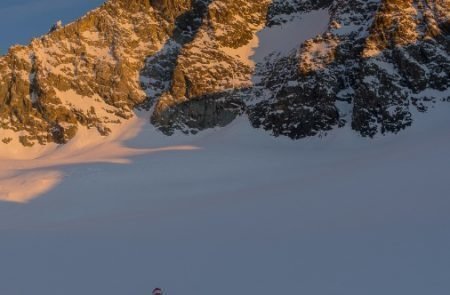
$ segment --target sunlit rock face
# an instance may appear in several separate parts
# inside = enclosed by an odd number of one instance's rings
[[[75,22],[32,41],[29,46],[17,46],[10,49],[7,55],[0,59],[0,119],[2,129],[14,131],[20,135],[19,140],[26,145],[32,145],[37,142],[44,144],[50,142],[64,143],[75,135],[80,126],[97,129],[100,135],[108,135],[111,125],[118,124],[132,116],[132,108],[146,98],[139,84],[138,73],[144,62],[145,57],[158,51],[173,27],[146,1],[108,1],[107,3]]]
[[[364,136],[373,136],[380,133],[397,132],[412,124],[414,110],[425,111],[437,100],[449,100],[450,73],[449,0],[416,0],[400,1],[375,0],[153,0],[111,0],[72,24],[57,28],[26,46],[16,46],[0,59],[0,139],[4,145],[16,140],[27,146],[52,142],[65,143],[75,136],[80,128],[96,129],[100,136],[107,136],[113,127],[132,117],[134,107],[141,107],[152,110],[150,122],[169,135],[179,130],[185,133],[195,133],[204,129],[227,125],[240,115],[248,116],[253,127],[263,128],[275,136],[283,135],[296,139],[308,136],[321,135],[332,129],[348,125]],[[265,47],[267,43],[278,46],[272,53]],[[296,30],[278,30],[295,24]]]

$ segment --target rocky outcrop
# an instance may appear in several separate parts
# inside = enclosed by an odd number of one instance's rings
[[[151,122],[165,132],[171,134],[175,129],[195,133],[199,130],[223,125],[232,121],[242,110],[243,101],[233,95],[234,90],[252,87],[251,79],[253,71],[253,65],[249,57],[251,53],[251,44],[255,37],[256,32],[264,26],[270,1],[228,1],[216,0],[208,3],[204,10],[199,9],[197,19],[203,20],[195,31],[190,31],[182,34],[192,36],[191,40],[182,43],[176,39],[168,43],[163,52],[173,52],[162,59],[157,59],[153,57],[147,62],[145,80],[150,81],[150,86],[146,85],[149,95],[156,93],[159,97],[155,100],[155,110],[152,116]],[[164,68],[165,81],[151,77],[152,69]],[[157,86],[165,84],[166,89]],[[165,74],[171,72],[170,77]]]
[[[2,130],[9,130],[21,135],[21,141],[31,144],[38,142],[42,144],[49,142],[64,143],[75,135],[80,126],[97,129],[101,135],[107,135],[114,124],[118,124],[132,116],[132,109],[146,97],[139,84],[138,74],[144,63],[145,57],[158,51],[173,30],[174,24],[168,21],[174,14],[165,15],[166,10],[156,10],[149,1],[139,0],[127,1],[111,0],[79,20],[64,27],[55,27],[49,34],[34,40],[27,46],[16,46],[10,49],[7,55],[0,59],[0,122]]]
[[[373,136],[378,133],[397,132],[412,124],[413,120],[411,107],[423,112],[427,104],[438,99],[448,99],[450,78],[449,60],[448,5],[432,1],[350,1],[334,1],[329,8],[331,18],[330,25],[326,33],[304,43],[298,53],[290,57],[279,59],[275,64],[273,73],[268,75],[265,82],[274,94],[270,99],[260,103],[250,110],[250,117],[254,126],[266,128],[276,135],[282,134],[297,138],[323,133],[337,126],[342,126],[349,120],[353,128],[364,136]]]
[[[410,108],[414,107],[420,111],[426,110],[426,104],[448,94],[449,70],[447,18],[442,3],[430,7],[430,2],[412,1],[408,4],[383,1],[340,0],[336,1],[272,1],[266,9],[266,26],[276,26],[288,21],[296,14],[326,8],[330,14],[330,23],[326,32],[304,43],[298,52],[268,60],[262,64],[248,66],[237,63],[238,75],[236,67],[231,67],[235,58],[221,55],[215,47],[219,41],[199,32],[191,43],[183,49],[183,53],[175,61],[181,70],[175,70],[170,82],[171,92],[158,101],[152,122],[169,134],[176,128],[189,133],[212,127],[201,123],[214,121],[199,119],[199,114],[194,118],[186,111],[191,101],[196,107],[202,101],[207,107],[211,102],[211,94],[215,94],[214,106],[220,101],[220,110],[233,110],[235,115],[245,112],[248,116],[253,126],[266,129],[274,135],[284,135],[295,139],[325,133],[329,130],[349,124],[363,136],[373,136],[378,133],[397,132],[412,124],[413,118]],[[259,77],[258,81],[248,78],[242,73]],[[209,76],[208,71],[211,66],[217,77]],[[411,28],[423,32],[415,34],[411,32]],[[243,42],[235,46],[243,48],[247,44]],[[213,23],[228,24],[224,19]],[[230,81],[231,75],[237,75],[232,79],[234,86]],[[415,7],[416,13],[407,7]],[[193,123],[196,119],[199,123],[196,127]],[[203,59],[203,64],[195,62]],[[212,115],[205,112],[204,117]],[[372,56],[375,51],[380,53]]]
[[[372,136],[379,132],[397,132],[412,124],[412,107],[420,111],[425,111],[432,101],[450,96],[449,90],[450,84],[449,32],[444,28],[450,23],[448,5],[440,1],[383,1],[377,13],[369,35],[365,42],[359,73],[362,78],[356,81],[352,127],[364,135]]]

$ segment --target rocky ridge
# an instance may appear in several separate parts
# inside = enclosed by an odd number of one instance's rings
[[[255,128],[263,128],[275,136],[284,135],[294,139],[317,135],[348,124],[363,136],[374,136],[379,133],[398,132],[413,123],[413,114],[417,111],[424,112],[438,100],[450,100],[450,0],[410,0],[406,1],[364,0],[245,0],[111,0],[72,24],[57,28],[26,46],[16,46],[0,59],[0,109],[1,139],[5,144],[16,138],[24,145],[68,142],[81,127],[94,128],[105,137],[114,126],[131,117],[135,107],[152,110],[150,122],[169,135],[179,130],[185,133],[195,133],[203,129],[227,125],[239,115],[247,115]],[[265,28],[280,26],[313,11],[328,10],[329,23],[325,31],[288,53],[268,55],[263,61],[255,62],[252,57],[254,48],[258,47],[258,33]]]
[[[412,114],[414,110],[425,111],[430,102],[449,97],[450,72],[448,18],[448,6],[443,5],[431,7],[420,1],[350,1],[334,1],[329,7],[331,19],[329,27],[325,33],[304,43],[298,52],[276,62],[274,73],[268,75],[265,82],[275,95],[250,110],[250,117],[254,125],[271,131],[276,135],[281,134],[296,138],[319,134],[350,122],[353,129],[365,136],[373,136],[378,133],[397,132],[412,124]],[[428,15],[429,19],[420,16]],[[407,8],[405,2],[410,2]]]

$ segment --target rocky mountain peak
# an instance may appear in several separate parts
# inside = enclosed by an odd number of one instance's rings
[[[239,115],[248,116],[253,127],[265,129],[275,136],[284,135],[295,139],[325,133],[332,129],[348,125],[364,136],[374,136],[379,133],[398,132],[412,124],[414,110],[426,112],[434,101],[448,100],[450,83],[449,34],[449,0],[418,0],[398,1],[376,0],[232,0],[110,0],[73,23],[55,27],[45,36],[35,39],[29,45],[12,47],[6,56],[0,57],[0,123],[2,142],[17,140],[26,145],[68,142],[82,128],[95,129],[105,137],[119,124],[133,116],[133,108],[140,107],[152,110],[151,123],[167,134],[175,132],[194,133],[207,128],[227,125]],[[298,26],[296,30],[279,31],[294,24]],[[273,52],[260,53],[274,46]],[[307,19],[315,20],[307,26]]]

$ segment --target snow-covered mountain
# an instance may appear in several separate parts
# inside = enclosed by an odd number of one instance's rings
[[[450,289],[450,197],[450,103],[440,100],[449,100],[449,1],[347,0],[111,0],[74,23],[53,25],[49,33],[25,46],[12,47],[0,60],[0,295],[99,295],[150,294],[154,286],[171,295],[290,294],[327,295],[400,295],[447,294]],[[71,0],[3,0],[20,9],[28,4],[46,6]],[[0,17],[7,14],[0,4]]]
[[[96,129],[100,136],[106,136],[117,126],[134,116],[134,108],[151,109],[151,123],[168,135],[178,130],[188,134],[209,128],[228,125],[240,115],[248,116],[254,127],[263,128],[275,136],[285,135],[295,139],[320,134],[348,124],[363,136],[373,136],[379,133],[398,132],[413,123],[415,111],[426,112],[437,100],[450,100],[450,0],[417,0],[399,1],[377,0],[154,0],[110,0],[77,21],[65,26],[55,25],[47,35],[33,40],[29,45],[12,47],[6,55],[0,58],[0,139],[5,145],[15,141],[27,146],[51,143],[67,143],[81,129]]]

